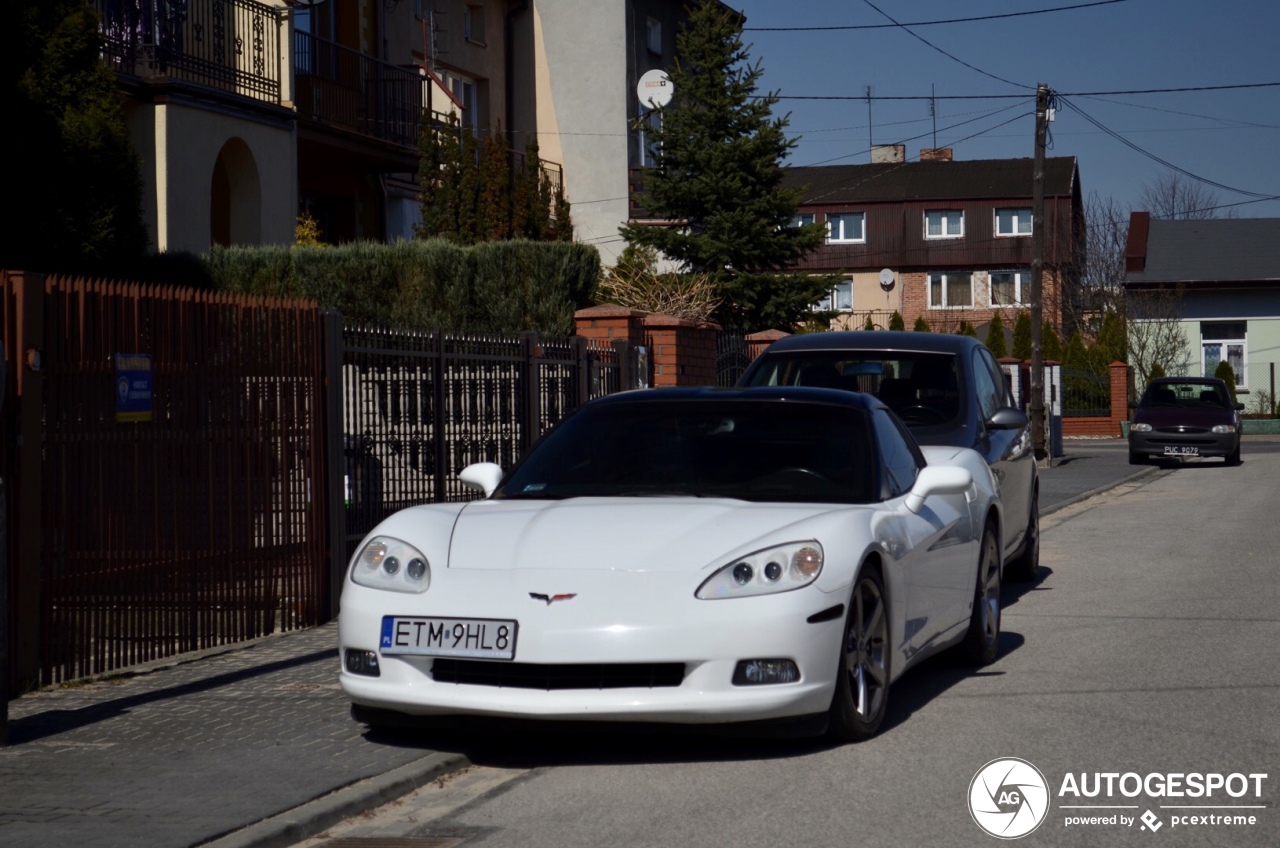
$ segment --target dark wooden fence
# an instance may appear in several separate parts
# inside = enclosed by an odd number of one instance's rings
[[[346,561],[362,536],[389,513],[414,503],[468,499],[456,473],[473,461],[493,461],[509,467],[542,433],[587,399],[635,385],[634,353],[625,342],[470,336],[407,332],[344,322],[340,315],[321,315],[315,304],[142,285],[0,272],[0,316],[9,375],[2,413],[6,440],[0,467],[8,491],[11,663],[8,681],[0,671],[0,695],[32,683],[49,684],[103,673],[170,656],[324,622],[333,617]],[[151,394],[147,415],[118,399],[118,366],[139,353],[150,359]]]

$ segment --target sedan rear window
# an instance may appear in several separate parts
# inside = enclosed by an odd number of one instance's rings
[[[805,351],[792,354],[778,354],[767,356],[761,367],[752,372],[749,384],[753,386],[813,386],[869,393],[878,397],[912,429],[952,423],[961,415],[960,392],[956,356],[948,353],[865,351]]]
[[[1226,408],[1230,407],[1230,400],[1224,385],[1217,385],[1201,382],[1162,382],[1149,385],[1140,402],[1141,407],[1213,407]]]
[[[546,499],[591,496],[689,496],[724,497],[763,502],[869,503],[876,488],[875,453],[866,412],[848,407],[810,403],[694,401],[638,402],[587,406],[561,424],[524,459],[496,495],[501,498]]]

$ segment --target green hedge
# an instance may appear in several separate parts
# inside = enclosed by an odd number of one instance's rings
[[[384,244],[365,242],[329,247],[247,247],[215,248],[204,258],[216,290],[317,300],[323,309],[341,312],[345,317],[404,328],[445,328],[455,332],[508,334],[531,329],[552,337],[574,334],[574,310],[591,305],[600,273],[599,251],[589,245],[516,240],[487,242],[467,248],[442,239]]]

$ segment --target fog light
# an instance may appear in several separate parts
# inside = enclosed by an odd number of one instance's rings
[[[737,564],[734,568],[732,573],[735,581],[738,585],[744,585],[752,579],[753,574],[753,570],[751,566],[745,562]]]
[[[345,649],[345,667],[348,672],[359,675],[374,677],[380,677],[378,657],[376,652],[351,649]]]
[[[767,580],[772,582],[778,580],[782,575],[783,569],[780,563],[770,561],[764,568],[764,574]]]
[[[732,680],[733,685],[762,685],[791,683],[799,681],[800,677],[798,667],[794,661],[787,659],[752,659],[738,662]]]
[[[383,561],[383,567],[387,574],[394,575],[399,572],[400,562],[398,558],[393,556],[387,556]]]

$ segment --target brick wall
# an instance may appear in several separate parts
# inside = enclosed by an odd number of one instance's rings
[[[928,304],[928,273],[924,271],[902,271],[899,275],[902,292],[902,313],[906,328],[911,329],[919,317],[923,317],[933,330],[940,332],[955,332],[962,321],[967,321],[975,327],[987,323],[998,313],[1006,329],[1011,331],[1018,312],[1029,307],[990,307],[990,283],[988,271],[973,272],[972,307],[930,308]],[[1062,325],[1062,312],[1058,293],[1061,289],[1058,271],[1045,269],[1043,282],[1044,302],[1043,315],[1059,329]],[[1024,300],[1029,298],[1029,281],[1024,281],[1022,295]]]
[[[578,335],[601,341],[626,340],[631,344],[648,346],[650,352],[651,386],[656,387],[715,385],[716,379],[718,323],[698,322],[611,305],[603,305],[576,311],[575,316]]]
[[[1128,402],[1131,392],[1133,378],[1131,367],[1121,362],[1114,362],[1109,366],[1110,374],[1110,416],[1063,417],[1063,434],[1068,437],[1093,436],[1102,436],[1116,438],[1121,436],[1121,422],[1129,420]]]

